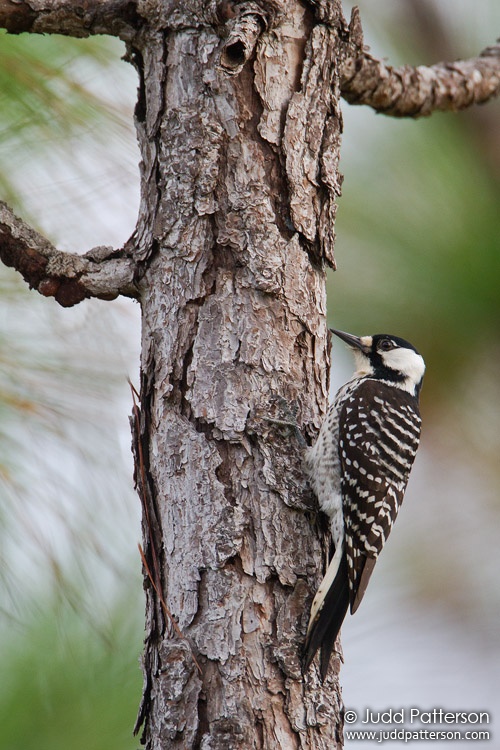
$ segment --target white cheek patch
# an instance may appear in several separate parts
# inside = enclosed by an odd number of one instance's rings
[[[382,359],[385,365],[391,369],[401,372],[413,385],[417,385],[421,380],[425,371],[425,364],[421,355],[410,349],[403,348],[399,348],[382,353]]]
[[[373,372],[373,368],[368,358],[361,350],[352,348],[355,361],[355,365],[356,369],[355,374],[356,376],[361,377],[372,374]]]

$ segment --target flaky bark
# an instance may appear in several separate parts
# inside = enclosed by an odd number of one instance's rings
[[[0,27],[16,34],[23,32],[47,34],[48,33],[58,33],[80,38],[87,37],[94,34],[108,34],[118,36],[124,39],[132,37],[143,21],[139,14],[136,0],[85,0],[80,2],[72,0],[0,0]]]
[[[137,294],[134,278],[138,270],[135,262],[125,250],[115,250],[111,247],[103,246],[92,248],[84,256],[59,251],[45,238],[16,216],[8,206],[0,201],[0,258],[5,265],[13,267],[22,274],[25,281],[44,296],[54,297],[59,304],[65,307],[72,306],[87,298],[94,297],[106,300],[114,299],[120,294],[136,298]]]
[[[310,174],[318,175],[323,131],[332,111],[330,88],[318,95],[318,115],[311,114],[307,95],[296,102],[296,117],[283,136],[284,114],[293,90],[298,88],[301,56],[299,43],[310,20],[299,6],[290,8],[287,19],[292,38],[277,26],[271,38],[259,40],[256,83],[247,67],[237,76],[220,64],[221,40],[207,29],[182,28],[172,34],[146,34],[132,53],[145,84],[138,125],[143,151],[144,222],[137,240],[146,253],[154,251],[140,288],[144,322],[140,438],[149,478],[141,493],[149,505],[148,555],[158,554],[166,603],[190,644],[166,635],[164,617],[148,588],[148,629],[145,662],[145,739],[149,748],[334,748],[340,746],[340,706],[337,659],[327,685],[320,687],[315,673],[303,681],[299,661],[312,580],[317,580],[323,553],[303,504],[307,493],[300,467],[300,449],[289,435],[282,436],[266,421],[275,395],[301,402],[300,420],[316,430],[328,396],[324,269],[310,261],[309,249],[320,255],[319,223],[326,200],[319,197],[318,184],[298,186],[311,203],[310,242],[302,241],[289,219],[287,167],[280,146],[282,140],[301,142],[310,119],[319,132],[308,153]],[[328,52],[308,45],[308,71],[332,64],[334,40]],[[190,647],[201,665],[201,676],[191,656]],[[169,133],[168,141],[160,141],[158,133]],[[291,62],[296,70],[288,84]]]
[[[65,255],[3,207],[0,212],[0,258],[20,271],[30,285],[66,306],[92,295],[107,299],[122,293],[140,298],[143,316],[140,405],[133,417],[137,483],[143,506],[145,580],[147,613],[143,700],[138,722],[148,749],[182,748],[259,750],[341,748],[342,724],[337,657],[323,686],[314,669],[302,676],[300,655],[310,602],[321,573],[326,545],[309,509],[312,499],[304,481],[297,439],[266,420],[270,413],[280,416],[281,400],[298,403],[298,421],[309,441],[315,435],[327,404],[329,363],[326,322],[325,265],[334,265],[335,211],[342,180],[338,169],[341,129],[340,95],[401,115],[425,114],[437,108],[456,108],[498,93],[498,50],[454,67],[394,70],[373,59],[364,47],[357,11],[347,27],[338,0],[321,0],[307,7],[295,0],[233,4],[222,3],[94,0],[79,4],[58,0],[0,1],[0,23],[12,32],[109,33],[123,38],[140,80],[136,122],[141,153],[141,208],[136,230],[124,249],[95,248],[84,256]],[[185,637],[171,628],[171,616]]]
[[[342,70],[341,85],[342,96],[351,104],[365,104],[386,115],[416,118],[429,115],[436,111],[457,111],[465,109],[474,104],[482,104],[500,93],[500,43],[484,49],[479,57],[463,61],[438,63],[432,66],[403,66],[395,68],[373,57],[368,53],[351,58]]]

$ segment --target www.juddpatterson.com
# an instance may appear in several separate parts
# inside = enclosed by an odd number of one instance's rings
[[[414,741],[428,740],[433,741],[437,740],[452,741],[487,741],[491,739],[491,733],[487,730],[472,730],[462,731],[449,728],[440,730],[420,729],[416,730],[402,729],[379,729],[375,730],[361,729],[363,730],[346,729],[344,733],[346,740],[371,741],[380,744],[394,740],[402,741],[406,743]]]
[[[393,740],[408,742],[422,740],[466,741],[491,740],[491,731],[476,727],[476,725],[489,725],[492,717],[488,711],[454,711],[437,708],[423,710],[417,707],[395,709],[391,708],[379,712],[368,708],[360,712],[347,708],[344,713],[346,740],[363,740],[381,743]],[[352,729],[355,724],[365,725],[363,729]]]

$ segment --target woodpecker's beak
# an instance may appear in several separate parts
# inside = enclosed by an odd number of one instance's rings
[[[348,344],[352,348],[360,349],[363,353],[368,354],[371,350],[371,337],[363,337],[361,338],[348,333],[343,332],[335,329],[329,329],[330,331]],[[368,339],[370,339],[370,343],[368,343]]]

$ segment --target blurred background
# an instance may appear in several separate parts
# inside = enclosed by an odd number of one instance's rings
[[[0,266],[0,748],[7,750],[125,750],[140,745],[132,733],[143,684],[139,663],[142,646],[144,608],[140,559],[137,544],[140,539],[140,505],[133,487],[129,421],[131,397],[127,376],[138,386],[140,339],[140,306],[121,299],[110,304],[96,300],[66,310],[30,290],[13,270]],[[0,195],[62,249],[81,253],[98,244],[121,246],[134,230],[139,200],[138,151],[132,119],[137,83],[134,68],[120,60],[125,47],[114,39],[98,38],[80,41],[59,37],[11,36],[1,33],[0,48]]]
[[[428,366],[422,398],[425,434],[395,533],[384,551],[359,613],[344,624],[342,681],[345,705],[357,711],[410,707],[491,711],[493,734],[500,693],[500,564],[499,431],[500,297],[500,102],[455,115],[437,114],[425,121],[396,120],[343,104],[345,132],[341,164],[345,180],[337,218],[337,272],[329,277],[329,324],[356,334],[387,332],[408,337],[424,355]],[[128,418],[132,406],[127,376],[137,385],[139,348],[139,307],[125,300],[108,303],[92,300],[67,311],[27,289],[14,272],[0,265],[0,558],[0,746],[9,750],[137,748],[131,733],[140,697],[143,602],[137,542],[140,538],[140,506],[133,489]],[[57,37],[2,36],[0,47],[0,196],[63,249],[83,252],[96,244],[122,245],[134,228],[138,205],[138,155],[132,119],[137,83],[134,70],[120,59],[125,50],[119,42],[102,38],[78,41]],[[496,0],[359,0],[367,45],[391,64],[428,64],[476,55],[500,34],[500,6]],[[332,390],[346,380],[352,369],[349,354],[337,340],[333,344]],[[350,741],[347,749],[367,748],[367,742]],[[454,742],[434,743],[434,747],[454,747]]]
[[[500,101],[459,114],[439,114],[417,121],[391,119],[359,107],[343,106],[345,136],[340,166],[345,177],[336,226],[338,271],[329,278],[329,315],[334,327],[360,334],[381,332],[396,333],[412,341],[428,363],[422,394],[423,437],[396,530],[382,554],[359,613],[345,622],[342,633],[345,664],[342,673],[344,704],[362,714],[368,706],[377,710],[416,706],[422,709],[483,710],[491,712],[493,724],[478,728],[500,733],[500,548],[496,540],[500,526],[500,378]],[[358,3],[372,53],[394,64],[427,64],[474,56],[500,36],[500,3],[462,0],[394,0],[375,3],[362,0]],[[345,381],[353,365],[341,342],[333,341],[333,386]],[[366,748],[366,742],[351,741],[346,748]],[[433,742],[433,747],[453,747],[453,742]]]

